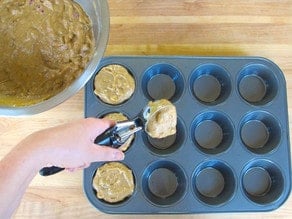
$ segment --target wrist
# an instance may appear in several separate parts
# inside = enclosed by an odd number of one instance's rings
[[[27,169],[29,169],[32,171],[37,172],[43,167],[46,165],[47,165],[47,163],[44,156],[42,151],[37,145],[29,144],[28,145],[26,141],[23,141],[18,144],[13,151],[12,155],[14,160],[19,160],[17,161],[21,162],[21,165],[25,165]]]

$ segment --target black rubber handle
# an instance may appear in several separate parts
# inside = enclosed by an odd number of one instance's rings
[[[117,148],[121,145],[115,145],[114,142],[114,138],[113,133],[114,127],[111,127],[108,129],[100,135],[96,137],[96,138],[94,141],[95,144],[103,146],[110,146],[116,148]],[[46,167],[42,168],[39,172],[39,174],[43,176],[47,176],[52,175],[64,170],[65,168],[58,167],[54,166],[50,167]]]
[[[39,172],[39,174],[43,176],[47,176],[52,175],[64,170],[66,168],[55,167],[57,166],[54,166],[50,167],[46,167],[42,168]]]

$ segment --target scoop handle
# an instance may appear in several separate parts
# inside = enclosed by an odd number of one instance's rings
[[[112,132],[114,129],[114,127],[110,127],[100,135],[96,137],[96,138],[94,141],[95,144],[102,146],[109,145],[112,147],[116,147],[120,146],[118,145],[113,144]],[[52,167],[45,167],[40,170],[39,173],[42,176],[47,176],[55,174],[64,170],[66,168],[63,168],[55,166],[50,166]]]
[[[39,174],[43,176],[47,176],[52,175],[64,170],[66,168],[61,168],[56,166],[52,166],[50,167],[46,167],[42,168],[39,172]]]

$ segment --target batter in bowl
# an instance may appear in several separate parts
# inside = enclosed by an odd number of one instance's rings
[[[30,105],[48,99],[68,87],[83,71],[93,54],[95,44],[94,44],[92,27],[90,19],[79,5],[73,1],[69,0],[48,1],[48,0],[5,0],[0,2],[0,105],[9,106],[21,106]]]

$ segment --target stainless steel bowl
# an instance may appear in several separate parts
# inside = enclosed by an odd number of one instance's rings
[[[5,116],[10,116],[31,115],[43,112],[52,108],[63,102],[78,92],[86,83],[91,77],[94,73],[103,55],[106,48],[107,43],[109,34],[109,12],[108,5],[106,0],[74,0],[82,6],[84,10],[90,18],[92,22],[96,48],[92,60],[88,64],[84,71],[79,78],[74,81],[71,85],[64,90],[58,94],[54,96],[49,99],[33,105],[22,107],[4,107],[0,106],[0,115]]]

